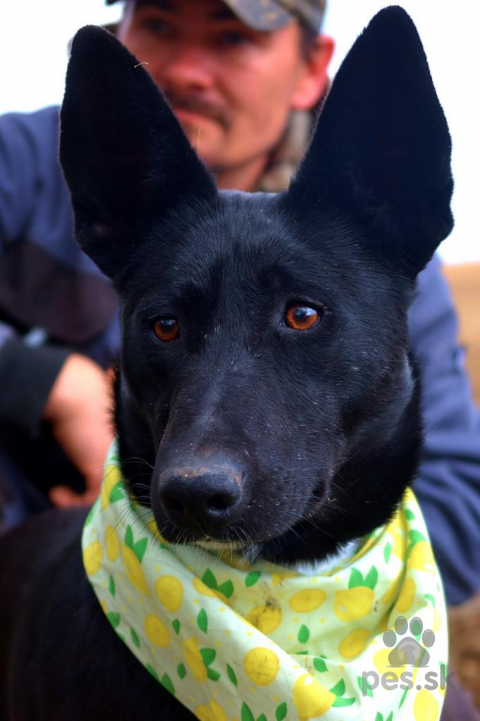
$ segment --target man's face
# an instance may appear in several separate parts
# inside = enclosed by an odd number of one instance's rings
[[[209,167],[219,174],[262,159],[276,145],[284,130],[291,110],[313,106],[308,93],[311,89],[308,83],[309,67],[300,50],[300,27],[295,21],[274,32],[261,32],[253,30],[241,22],[221,0],[139,0],[135,3],[129,0],[119,31],[119,37],[146,67],[166,95],[191,142]]]

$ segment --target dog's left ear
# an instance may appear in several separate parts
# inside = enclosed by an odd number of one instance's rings
[[[153,221],[161,220],[168,209],[176,207],[181,200],[211,200],[218,194],[214,182],[192,148],[161,92],[142,65],[110,32],[94,26],[87,26],[79,31],[74,38],[67,75],[65,95],[61,113],[60,159],[71,194],[74,211],[77,240],[85,252],[90,255],[105,274],[115,279],[126,266],[142,235],[140,231]]]
[[[355,43],[336,76],[317,125],[309,151],[284,200],[292,212],[299,208],[309,209],[330,204],[344,213],[365,231],[366,239],[377,257],[411,278],[426,265],[439,243],[450,233],[453,223],[450,206],[453,184],[450,165],[451,145],[447,124],[433,85],[424,51],[414,24],[402,8],[392,7],[379,12]]]

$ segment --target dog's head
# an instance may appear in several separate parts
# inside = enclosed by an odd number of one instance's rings
[[[158,88],[141,65],[111,34],[94,27],[83,28],[74,40],[61,119],[61,160],[72,197],[78,242],[114,282],[120,299],[122,326],[118,420],[123,467],[135,493],[153,508],[160,531],[168,540],[236,542],[267,558],[283,561],[324,556],[341,544],[386,522],[415,473],[421,442],[418,391],[409,355],[407,312],[414,293],[416,277],[451,228],[450,138],[418,35],[409,17],[397,7],[379,13],[355,44],[336,77],[304,161],[288,191],[277,195],[220,191],[192,149]]]

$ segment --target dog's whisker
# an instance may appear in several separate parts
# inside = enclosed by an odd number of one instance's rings
[[[148,466],[152,471],[154,470],[154,466],[144,459],[144,458],[136,456],[132,456],[125,459],[122,458],[121,462],[122,466],[129,463],[137,463],[139,462],[144,464]]]
[[[119,525],[123,525],[126,520],[131,513],[133,513],[133,511],[129,503],[124,510],[119,514],[117,521],[114,527],[116,531],[117,530]]]

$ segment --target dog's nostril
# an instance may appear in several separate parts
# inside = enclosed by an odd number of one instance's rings
[[[210,468],[202,466],[190,468],[179,468],[165,475],[161,480],[160,498],[165,512],[172,522],[179,527],[200,530],[209,535],[230,525],[241,512],[243,495],[241,482],[242,472],[227,466]]]
[[[207,499],[205,503],[206,509],[210,511],[216,511],[220,512],[225,510],[229,508],[235,504],[238,499],[238,497],[228,493],[219,493]]]
[[[173,513],[177,515],[178,514],[183,514],[185,509],[183,504],[179,501],[175,499],[170,497],[171,498],[164,498],[164,503],[168,510]]]

